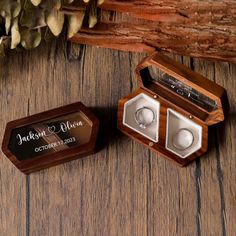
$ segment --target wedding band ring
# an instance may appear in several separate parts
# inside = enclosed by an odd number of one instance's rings
[[[194,136],[192,132],[188,129],[184,128],[180,129],[173,135],[173,138],[172,143],[175,148],[181,151],[183,151],[192,146],[192,145],[194,141]]]
[[[147,107],[144,106],[144,107],[137,109],[134,116],[136,122],[139,126],[140,128],[145,129],[151,125],[155,120],[155,114],[153,110],[151,108]],[[149,115],[150,113],[151,115],[151,116]],[[146,116],[145,114],[146,111]]]

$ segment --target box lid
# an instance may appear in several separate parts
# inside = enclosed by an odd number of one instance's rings
[[[200,119],[206,123],[204,124],[211,125],[224,120],[225,114],[229,107],[226,91],[224,88],[201,75],[193,71],[187,67],[164,55],[158,52],[155,52],[143,60],[137,67],[135,72],[141,87],[151,93],[161,97],[166,100],[187,111],[192,115]]]
[[[27,174],[31,172],[55,165],[61,163],[75,159],[79,157],[86,156],[94,152],[99,128],[99,121],[91,111],[81,103],[77,101],[77,103],[72,104],[37,114],[13,121],[9,122],[6,127],[2,145],[2,151],[13,163],[18,169]]]

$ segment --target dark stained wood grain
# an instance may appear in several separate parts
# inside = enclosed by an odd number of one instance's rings
[[[9,122],[7,123],[3,140],[2,145],[2,151],[17,168],[21,171],[26,174],[49,167],[89,155],[95,153],[96,151],[97,136],[99,131],[99,121],[95,115],[86,107],[80,102],[77,102],[64,106],[40,113],[39,113]],[[77,138],[77,144],[71,147],[70,145],[65,144],[57,146],[46,151],[40,154],[35,151],[30,157],[21,159],[21,155],[25,156],[26,149],[27,147],[23,145],[21,149],[25,150],[17,153],[19,154],[15,154],[10,146],[10,142],[12,135],[12,131],[17,128],[21,129],[22,133],[24,128],[31,126],[31,132],[35,133],[39,130],[39,132],[46,132],[46,136],[42,136],[38,143],[39,147],[42,140],[44,140],[44,144],[51,144],[57,142],[64,142],[64,138],[59,136],[55,133],[48,136],[48,128],[50,128],[46,125],[51,120],[56,118],[59,119],[66,115],[79,113],[77,112],[81,112],[86,118],[90,124],[91,132],[85,128],[82,128],[89,134],[88,140],[79,143]],[[73,137],[69,130],[67,132],[69,136],[66,138]],[[80,130],[76,132],[82,132],[80,128]],[[40,123],[44,121],[44,124]]]
[[[130,94],[126,97],[119,100],[118,111],[118,127],[123,133],[137,141],[153,151],[160,153],[164,157],[168,159],[174,163],[182,167],[188,165],[192,161],[206,152],[208,147],[208,126],[201,120],[194,118],[193,121],[198,124],[202,127],[202,144],[201,148],[186,158],[183,159],[172,153],[165,148],[166,134],[167,112],[167,108],[173,109],[187,118],[189,117],[189,112],[178,107],[177,107],[168,101],[164,100],[161,96],[155,99],[160,103],[160,116],[159,120],[160,124],[158,138],[158,143],[153,143],[147,138],[139,134],[133,130],[123,124],[124,108],[126,103],[131,99],[137,96],[142,93],[153,98],[152,94],[148,91],[147,91],[142,88],[135,91],[134,93]]]
[[[2,235],[15,235],[24,236],[28,228],[27,207],[28,196],[27,189],[27,182],[25,177],[17,170],[15,166],[11,164],[9,160],[5,158],[1,150],[0,167],[0,231]],[[29,92],[27,82],[27,78],[28,74],[27,70],[28,62],[24,60],[22,56],[9,55],[9,57],[0,61],[0,93],[1,97],[0,102],[1,114],[0,139],[2,143],[2,140],[6,123],[10,120],[18,118],[20,116],[28,116],[28,104]],[[19,100],[26,106],[19,106]],[[14,64],[14,68],[10,66]]]
[[[0,167],[0,231],[2,235],[25,235],[42,236],[61,235],[65,236],[92,235],[148,235],[164,236],[169,235],[234,235],[236,231],[236,185],[236,155],[235,127],[236,101],[235,91],[236,85],[236,66],[228,63],[215,63],[183,57],[174,57],[208,78],[215,81],[227,89],[231,108],[228,118],[219,128],[212,127],[209,134],[210,148],[207,154],[184,169],[176,166],[123,135],[116,128],[117,107],[119,99],[126,96],[139,87],[134,72],[137,65],[146,54],[121,52],[107,49],[98,49],[94,47],[76,45],[72,46],[61,39],[56,43],[28,52],[10,54],[8,58],[0,62],[1,130],[2,136],[6,122],[81,100],[84,104],[92,109],[102,121],[101,151],[94,155],[34,173],[27,177],[20,173],[1,152]]]
[[[234,185],[236,178],[236,172],[231,170],[236,166],[236,133],[235,129],[236,125],[236,106],[235,99],[236,95],[235,92],[236,82],[235,78],[236,68],[230,64],[226,63],[215,63],[214,66],[215,76],[214,80],[218,83],[220,83],[228,88],[228,95],[230,99],[231,103],[230,102],[231,107],[230,112],[227,119],[227,123],[225,123],[218,127],[215,133],[219,144],[219,148],[217,150],[217,178],[220,191],[221,200],[220,204],[221,214],[221,218],[222,232],[226,235],[230,235],[233,230],[235,230],[235,226],[233,222],[236,216],[236,190],[232,186]]]
[[[222,201],[224,201],[224,196],[222,196],[221,187],[220,188],[221,177],[219,174],[220,169],[219,164],[219,158],[223,158],[225,157],[223,155],[220,157],[219,154],[220,143],[216,136],[216,130],[220,127],[215,127],[210,130],[209,135],[209,151],[206,156],[200,163],[200,161],[196,163],[197,190],[199,193],[198,209],[198,214],[199,230],[205,232],[206,235],[216,234],[223,235],[230,235],[234,233],[226,234],[225,233],[224,211],[222,211]],[[192,64],[192,68],[207,77],[215,82],[215,64],[211,62],[206,62],[195,60]],[[210,228],[213,221],[215,222],[214,227]],[[209,168],[211,172],[211,175],[208,174]],[[221,81],[216,81],[222,85],[223,85]]]
[[[166,99],[171,101],[176,105],[183,108],[192,114],[194,109],[199,113],[206,114],[207,117],[205,123],[208,125],[212,125],[224,120],[225,118],[225,113],[227,113],[229,108],[226,90],[221,86],[213,82],[200,74],[195,72],[189,68],[166,56],[160,53],[156,52],[147,57],[143,59],[143,61],[139,63],[135,71],[141,87],[152,93],[154,92]],[[215,111],[208,112],[203,109],[201,109],[198,105],[190,103],[188,99],[182,97],[175,93],[173,93],[162,86],[156,83],[148,80],[151,78],[145,78],[146,75],[142,75],[142,71],[149,66],[154,66],[164,72],[186,85],[194,89],[200,93],[216,101],[217,107]],[[198,114],[195,115],[199,118]]]

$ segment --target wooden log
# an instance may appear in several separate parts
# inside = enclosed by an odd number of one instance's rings
[[[213,3],[209,1],[204,2],[196,1],[180,2],[172,0],[167,2],[163,1],[146,0],[141,2],[137,0],[126,1],[112,0],[106,0],[101,7],[106,9],[116,10],[123,13],[101,10],[99,23],[92,30],[85,27],[76,35],[70,39],[73,42],[111,48],[120,50],[146,52],[157,50],[166,51],[194,57],[218,60],[227,61],[236,63],[236,2],[228,1],[221,2],[217,1]],[[76,11],[75,7],[72,11]]]
[[[107,22],[100,22],[92,29],[84,28],[78,33],[70,39],[73,42],[111,48],[121,50],[147,52],[158,50],[173,52],[178,54],[201,58],[212,59],[232,62],[236,63],[236,36],[235,32],[229,35],[229,32],[225,31],[224,28],[212,29],[200,26],[193,28],[185,26],[170,26],[154,24],[155,23],[134,24],[126,22],[121,23]]]
[[[123,12],[128,13],[134,17],[146,19],[156,21],[165,22],[175,24],[199,24],[208,25],[208,24],[215,25],[236,26],[236,1],[199,1],[193,0],[187,1],[171,0],[167,1],[145,0],[132,0],[128,1],[118,0],[106,0],[100,7],[102,9],[119,12]]]

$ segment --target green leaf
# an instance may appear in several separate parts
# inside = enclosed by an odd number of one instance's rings
[[[48,27],[45,28],[47,29],[45,29],[43,34],[44,36],[43,37],[46,42],[50,42],[56,38],[52,33]]]
[[[0,38],[0,58],[4,57],[5,55],[5,48],[3,42],[3,38]]]
[[[73,11],[66,13],[69,14],[68,19],[67,35],[69,38],[74,36],[81,28],[84,21],[85,14],[87,15],[86,20],[90,28],[96,24],[97,20],[97,5],[102,4],[104,0],[0,0],[0,39],[3,38],[3,43],[2,40],[0,46],[3,53],[3,48],[10,48],[14,49],[23,48],[30,49],[38,46],[43,38],[46,42],[58,35],[62,32],[65,19],[64,13],[60,11],[62,5],[72,5],[77,11],[73,16]],[[81,11],[77,12],[79,8]]]
[[[72,37],[81,29],[85,13],[82,11],[80,12],[75,15],[67,16],[69,17],[68,30],[68,34],[67,32],[68,38],[71,38]]]
[[[97,3],[97,5],[99,5],[103,4],[105,0],[98,0]]]
[[[13,18],[17,17],[20,13],[21,9],[21,5],[20,2],[15,2],[11,4],[11,15]]]
[[[89,5],[88,6],[89,17],[88,21],[89,25],[89,28],[93,28],[96,25],[97,21],[97,0],[91,0]]]
[[[23,13],[20,21],[20,25],[23,27],[32,28],[36,28],[41,26],[45,26],[46,25],[45,18],[45,12],[40,9],[33,9],[30,11],[24,11],[24,13]]]
[[[41,31],[39,30],[30,30],[26,28],[25,28],[20,31],[21,36],[21,45],[26,49],[31,49],[36,47],[40,44],[41,40]]]
[[[41,2],[41,0],[31,0],[31,1],[34,6],[38,6]]]
[[[1,0],[0,3],[0,7],[1,11],[3,11],[5,15],[1,15],[4,17],[8,14],[9,16],[11,13],[10,0]]]
[[[48,15],[46,18],[46,22],[49,28],[54,35],[57,36],[60,34],[63,28],[64,22],[64,14],[56,10],[52,10]]]
[[[14,19],[11,29],[11,49],[15,49],[20,42],[21,40],[21,38],[19,30],[18,22],[18,18],[17,18],[15,19]]]
[[[5,29],[7,36],[8,34],[10,29],[11,23],[11,16],[10,15],[6,15],[5,20]]]
[[[61,7],[61,0],[43,0],[41,4],[40,3],[40,7],[41,7],[49,12],[53,9],[54,10],[59,10]]]

